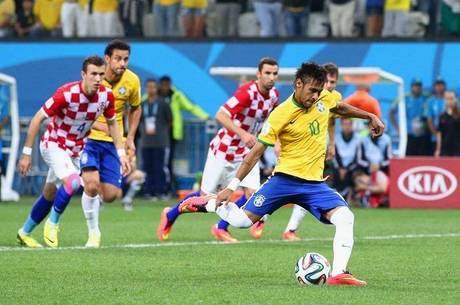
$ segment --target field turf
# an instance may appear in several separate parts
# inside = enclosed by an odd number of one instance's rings
[[[234,234],[243,243],[228,245],[214,242],[209,229],[217,219],[215,214],[186,215],[180,218],[173,229],[170,241],[163,243],[157,241],[155,231],[161,210],[167,203],[153,203],[138,199],[133,212],[125,212],[118,203],[105,206],[101,213],[101,227],[103,234],[103,248],[86,250],[82,247],[86,241],[86,226],[78,198],[73,201],[62,218],[59,250],[28,250],[15,245],[16,233],[28,214],[33,198],[23,198],[20,203],[0,203],[0,304],[240,304],[444,304],[460,304],[460,210],[373,210],[355,209],[355,247],[349,266],[352,273],[368,282],[368,287],[313,287],[299,286],[293,275],[294,264],[299,257],[308,251],[319,252],[332,260],[332,239],[335,228],[321,224],[308,214],[298,233],[306,240],[298,242],[282,242],[280,237],[292,209],[283,208],[270,217],[261,241],[252,241],[247,230],[233,229]],[[32,234],[42,243],[42,225]]]

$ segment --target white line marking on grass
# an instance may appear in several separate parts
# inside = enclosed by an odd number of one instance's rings
[[[99,249],[117,249],[124,248],[128,249],[170,247],[192,246],[209,245],[235,245],[219,241],[198,241],[194,242],[168,242],[145,244],[127,244],[103,246]],[[398,239],[437,238],[460,237],[460,233],[434,233],[430,234],[409,234],[395,235],[373,236],[365,236],[354,239],[356,240],[389,240]],[[56,249],[50,248],[42,248],[34,249],[18,246],[13,247],[9,246],[0,246],[0,252],[21,251],[38,251],[43,250],[47,251],[66,250],[89,250],[92,248],[87,248],[83,246],[75,246],[61,247]],[[268,244],[273,243],[277,244],[286,243],[296,243],[308,241],[332,241],[332,238],[306,238],[296,242],[280,240],[242,240],[235,244]]]

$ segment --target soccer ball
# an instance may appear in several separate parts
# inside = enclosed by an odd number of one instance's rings
[[[329,276],[331,267],[327,259],[319,253],[309,252],[302,256],[297,262],[295,266],[295,276],[299,283],[303,285],[321,285],[325,284],[326,280]]]

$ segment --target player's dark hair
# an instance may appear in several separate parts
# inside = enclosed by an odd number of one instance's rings
[[[327,72],[327,74],[334,76],[338,78],[339,72],[337,65],[336,65],[333,63],[327,63],[323,65],[324,68]]]
[[[274,66],[278,66],[278,62],[273,58],[269,57],[265,57],[261,59],[258,65],[258,71],[261,72],[265,64]]]
[[[318,82],[322,87],[327,79],[326,76],[327,73],[325,68],[313,62],[304,62],[297,70],[295,76],[295,80],[299,79],[303,82],[301,83],[306,83],[310,81]]]
[[[149,78],[145,80],[145,84],[149,83],[150,82],[158,83],[157,82],[157,80],[153,78]]]
[[[168,75],[164,75],[160,77],[159,82],[167,82],[171,83],[171,77],[168,76]]]
[[[90,64],[94,65],[98,67],[106,65],[104,59],[96,55],[93,55],[88,57],[83,61],[82,67],[82,71],[87,72],[87,68]]]
[[[127,50],[130,54],[131,49],[128,43],[125,42],[119,39],[116,39],[109,42],[106,47],[105,50],[104,54],[110,57],[111,56],[112,56],[114,50]]]

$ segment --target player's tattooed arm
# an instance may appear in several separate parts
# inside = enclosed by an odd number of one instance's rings
[[[247,175],[255,165],[260,159],[266,149],[266,145],[259,142],[256,143],[249,153],[246,156],[238,169],[236,176],[230,183],[226,188],[219,192],[216,198],[216,207],[227,203],[230,197],[234,191],[238,188],[239,184]]]
[[[352,106],[343,102],[339,102],[336,107],[331,109],[331,113],[332,112],[345,117],[356,118],[364,119],[369,121],[369,125],[371,130],[372,136],[380,136],[383,132],[385,127],[383,123],[376,115]]]

